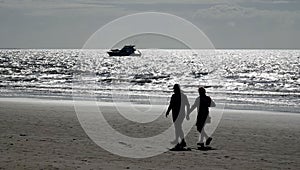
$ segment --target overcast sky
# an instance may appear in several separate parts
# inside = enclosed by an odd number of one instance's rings
[[[130,0],[123,0],[119,1],[111,0],[0,0],[0,48],[81,48],[89,37],[102,26],[119,17],[130,14],[149,11],[154,12],[163,12],[173,14],[183,18],[191,22],[201,29],[209,38],[217,48],[247,48],[300,49],[300,0],[163,0]]]

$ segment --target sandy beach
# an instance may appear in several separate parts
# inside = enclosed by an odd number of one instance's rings
[[[121,157],[110,153],[96,145],[86,134],[82,128],[77,118],[72,101],[64,100],[50,100],[18,98],[0,98],[0,132],[1,136],[0,141],[0,169],[150,169],[268,169],[298,169],[300,166],[300,147],[299,142],[300,130],[299,126],[300,114],[258,111],[236,110],[225,110],[221,121],[213,136],[212,146],[216,150],[204,151],[196,150],[181,152],[173,152],[169,151],[157,156],[141,159],[137,159]],[[114,116],[116,109],[112,106],[103,104],[103,112],[107,117],[112,126],[118,129],[118,125],[123,122],[121,118]],[[156,124],[152,124],[151,129],[160,131],[158,129],[170,125],[171,119],[160,117]],[[198,136],[195,126],[186,138],[188,146],[195,147]],[[132,130],[129,123],[123,123],[122,127],[125,134],[127,128],[133,134],[139,132]]]

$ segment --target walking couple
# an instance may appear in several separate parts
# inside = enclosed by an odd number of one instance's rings
[[[200,147],[204,147],[204,136],[206,139],[205,145],[209,145],[212,139],[212,138],[207,135],[204,130],[204,128],[205,124],[210,122],[209,111],[209,107],[214,107],[216,106],[212,99],[208,96],[206,96],[206,90],[202,87],[198,88],[199,95],[192,106],[190,108],[190,105],[187,96],[183,94],[178,83],[173,86],[174,94],[172,95],[170,103],[168,109],[166,113],[167,118],[169,114],[172,109],[172,115],[173,121],[175,128],[175,140],[170,143],[176,145],[174,148],[176,150],[180,150],[187,146],[184,137],[184,133],[182,129],[182,124],[185,117],[188,121],[190,118],[189,116],[194,109],[197,108],[197,123],[196,121],[197,130],[199,133],[199,142],[196,144],[200,146]],[[178,141],[180,137],[181,141]]]

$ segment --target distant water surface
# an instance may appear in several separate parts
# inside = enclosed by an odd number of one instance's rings
[[[101,101],[119,101],[145,103],[165,104],[172,92],[173,83],[179,83],[186,94],[193,100],[197,95],[197,89],[199,85],[207,87],[208,94],[218,102],[226,103],[226,108],[271,110],[293,112],[300,112],[300,50],[151,50],[141,50],[142,57],[110,57],[106,54],[106,50],[0,50],[0,88],[1,96],[14,97],[36,97],[59,98],[71,98],[73,88],[75,97],[88,97],[92,95]]]

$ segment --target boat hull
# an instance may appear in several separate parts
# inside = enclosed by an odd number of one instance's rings
[[[126,53],[118,52],[110,51],[108,52],[107,52],[109,56],[141,56],[141,52],[138,51],[136,54],[136,52],[132,53]]]

